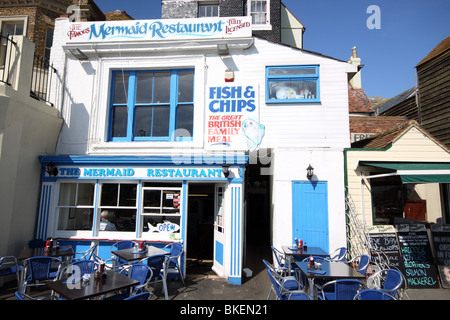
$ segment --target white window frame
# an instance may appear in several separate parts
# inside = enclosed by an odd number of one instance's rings
[[[263,0],[267,2],[266,3],[267,12],[266,13],[266,23],[264,24],[252,24],[252,29],[255,30],[272,30],[271,20],[270,11],[271,6],[270,5],[270,0]],[[251,17],[252,19],[252,12],[251,10],[252,2],[257,2],[262,0],[248,0],[247,3],[247,16]]]
[[[18,23],[23,22],[23,35],[26,36],[27,34],[28,23],[29,17],[27,16],[12,16],[10,17],[0,17],[0,33],[3,34],[3,29],[5,24],[14,23]]]

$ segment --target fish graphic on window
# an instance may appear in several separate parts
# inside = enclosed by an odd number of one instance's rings
[[[265,129],[265,127],[257,122],[256,120],[250,118],[243,120],[242,127],[242,132],[246,138],[247,148],[248,146],[248,151],[252,152],[253,151],[259,146],[264,135]]]

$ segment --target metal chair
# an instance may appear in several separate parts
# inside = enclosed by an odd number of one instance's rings
[[[131,290],[127,290],[125,293],[121,293],[105,298],[105,300],[121,300],[126,298],[132,296],[143,293],[149,293],[147,292],[143,292],[143,289],[146,288],[151,279],[152,279],[153,273],[152,269],[149,266],[142,263],[137,263],[132,265],[128,271],[128,277],[140,282],[140,284],[135,286]],[[123,269],[122,272],[126,272]],[[148,295],[147,297],[146,301],[148,299]]]
[[[145,261],[152,271],[152,276],[148,284],[155,284],[158,282],[162,282],[163,284],[163,288],[165,296],[165,299],[168,300],[168,294],[166,278],[165,272],[165,268],[164,264],[166,257],[165,255],[155,255],[150,257],[143,260],[142,259],[142,264]]]
[[[361,281],[353,279],[338,279],[340,280],[335,280],[327,282],[322,286],[317,286],[319,290],[318,296],[320,300],[353,300],[354,297],[359,291],[363,286],[363,284]]]
[[[265,265],[266,269],[270,270],[270,271],[278,274],[277,278],[281,283],[285,289],[290,291],[299,290],[303,289],[303,285],[299,282],[295,276],[282,276],[276,269],[276,268],[265,260],[262,261]],[[269,299],[271,292],[276,292],[273,284],[272,284],[267,296],[267,300]]]
[[[265,260],[263,260],[264,265],[265,264],[267,272],[268,272],[270,281],[272,286],[270,290],[273,290],[276,294],[276,300],[313,300],[307,293],[300,289],[299,291],[300,284],[297,282],[299,286],[296,290],[286,288],[286,284],[291,280],[286,281],[275,269],[272,265]],[[269,290],[269,294],[267,298],[271,295]]]
[[[184,278],[181,271],[180,264],[180,258],[183,253],[183,245],[179,243],[173,243],[164,247],[164,249],[170,249],[170,254],[167,258],[166,262],[166,276],[168,276],[171,271],[176,271],[178,274],[183,284],[183,286],[186,286],[184,280]]]
[[[342,247],[337,249],[330,255],[330,261],[336,261],[345,262],[346,260],[347,249],[346,247]]]
[[[354,296],[353,300],[396,300],[396,298],[386,292],[382,290],[374,289],[366,289],[359,292]]]
[[[124,298],[123,300],[148,300],[150,295],[150,293],[148,292],[145,292],[141,293]]]
[[[350,265],[356,265],[357,263],[357,270],[360,274],[365,275],[366,275],[367,270],[371,260],[369,256],[365,255],[361,255],[354,258],[347,262]]]
[[[3,276],[16,275],[17,287],[19,290],[20,280],[19,274],[20,274],[22,270],[22,266],[18,265],[16,257],[12,256],[3,256],[5,257],[0,257],[0,276]]]
[[[45,285],[42,281],[52,280],[56,279],[60,271],[61,264],[61,260],[54,257],[40,256],[26,259],[24,263],[25,268],[23,272],[23,283],[21,291],[23,293],[25,293],[27,288],[33,286],[38,286]],[[57,271],[52,271],[51,268],[54,263],[58,264],[58,268]]]
[[[401,290],[403,286],[404,282],[404,277],[402,273],[395,269],[385,269],[377,272],[368,278],[368,283],[370,283],[370,289],[376,289],[381,290],[385,292],[394,297],[398,295],[401,299],[402,293],[398,291]]]

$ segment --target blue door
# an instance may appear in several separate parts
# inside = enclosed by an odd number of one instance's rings
[[[307,246],[314,247],[319,247],[329,253],[328,207],[328,201],[327,182],[323,181],[293,181],[292,189],[293,217],[293,244],[295,238],[302,239]]]

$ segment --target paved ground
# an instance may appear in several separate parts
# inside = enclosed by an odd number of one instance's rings
[[[235,301],[256,300],[266,300],[270,285],[267,273],[262,267],[253,269],[253,276],[245,280],[242,285],[231,285],[225,280],[218,277],[210,269],[209,265],[199,263],[186,278],[186,288],[182,285],[181,281],[175,280],[170,281],[168,285],[169,291],[169,300],[231,300]],[[450,289],[444,289],[407,289],[403,300],[450,300]],[[4,288],[0,293],[0,300],[16,300],[14,296],[14,288]],[[164,296],[162,292],[162,284],[160,283],[155,288],[151,300],[164,300]],[[38,294],[46,294],[49,292],[43,291]],[[272,293],[271,298],[275,298]]]

